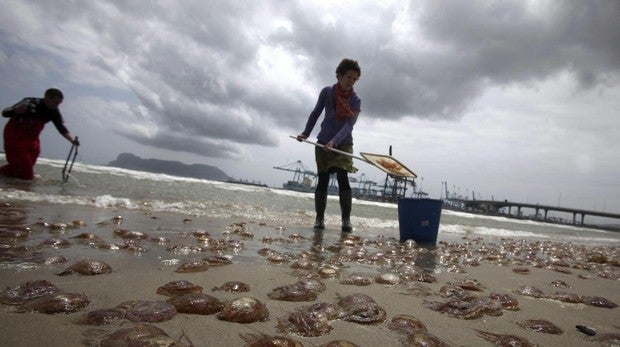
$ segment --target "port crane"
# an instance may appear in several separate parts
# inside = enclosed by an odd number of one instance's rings
[[[363,198],[367,199],[378,200],[380,193],[375,187],[377,186],[377,182],[367,179],[366,174],[362,173],[359,178],[351,177],[349,179],[351,183],[357,183],[357,187],[352,188],[354,196],[358,198]]]
[[[307,170],[301,161],[297,161],[292,163],[281,166],[275,166],[272,168],[279,170],[293,172],[293,178],[282,185],[284,189],[307,192],[313,192],[316,184],[317,174],[311,170]],[[353,187],[353,194],[355,197],[366,198],[377,198],[380,193],[377,189],[373,188],[377,186],[376,182],[369,180],[367,180],[365,174],[362,174],[359,179],[353,177],[349,177],[350,183],[357,183],[357,188]],[[336,175],[332,173],[328,187],[328,194],[338,194],[338,188],[336,184]]]
[[[299,159],[298,161],[282,166],[275,166],[272,168],[295,173],[292,180],[290,180],[283,184],[283,188],[288,189],[300,191],[312,191],[314,186],[314,182],[317,176],[315,172],[306,169],[303,164]]]

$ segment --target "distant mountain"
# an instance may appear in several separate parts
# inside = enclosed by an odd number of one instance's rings
[[[197,164],[188,165],[177,161],[170,161],[155,159],[144,159],[129,153],[120,153],[116,159],[107,165],[122,168],[143,171],[154,173],[159,173],[177,176],[222,181],[226,181],[230,179],[223,171],[216,167],[207,165]]]

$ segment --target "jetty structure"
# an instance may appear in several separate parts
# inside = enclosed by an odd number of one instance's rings
[[[477,199],[473,190],[471,200],[468,196],[463,197],[449,192],[447,182],[443,182],[445,195],[443,202],[443,208],[447,209],[487,215],[496,215],[511,218],[533,220],[556,224],[561,224],[595,228],[616,231],[620,231],[620,213],[614,213],[566,207],[546,205],[542,205],[537,203],[528,203],[503,200],[487,200]],[[600,223],[586,222],[586,217],[599,217],[612,220],[616,220],[619,222],[604,224]],[[555,213],[564,213],[572,216],[572,218],[561,218],[556,215],[551,216],[550,212]]]
[[[461,200],[465,210],[471,210],[482,211],[486,213],[495,213],[501,209],[508,209],[507,214],[513,216],[513,207],[516,211],[514,216],[519,217],[523,216],[522,210],[526,208],[535,210],[534,216],[543,220],[555,221],[558,219],[549,217],[549,211],[562,212],[572,214],[572,225],[586,225],[585,220],[585,216],[590,216],[617,219],[620,219],[620,214],[563,207],[535,204],[529,203],[513,202],[506,200],[502,201],[486,200]]]

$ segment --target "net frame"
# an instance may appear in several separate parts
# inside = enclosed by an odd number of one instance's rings
[[[360,152],[360,155],[369,163],[375,166],[388,174],[401,177],[406,177],[417,178],[417,175],[402,163],[396,159],[389,155],[368,153],[364,152]]]

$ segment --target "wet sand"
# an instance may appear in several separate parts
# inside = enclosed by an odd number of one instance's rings
[[[521,285],[535,286],[547,294],[563,291],[589,296],[600,296],[620,305],[620,271],[616,257],[614,265],[606,266],[616,278],[602,278],[590,270],[569,268],[570,274],[527,265],[530,273],[525,275],[511,271],[518,265],[508,262],[503,265],[483,262],[475,266],[462,265],[466,273],[447,272],[440,259],[418,258],[438,281],[423,284],[431,289],[432,295],[425,297],[413,295],[406,290],[406,284],[357,286],[340,284],[339,279],[322,279],[327,288],[313,302],[286,302],[269,299],[266,295],[275,287],[297,282],[289,263],[274,264],[257,254],[257,250],[265,247],[297,254],[319,253],[326,256],[341,249],[339,231],[325,230],[321,236],[306,228],[248,221],[211,219],[169,214],[152,215],[137,211],[40,204],[14,205],[3,202],[0,214],[0,229],[8,230],[13,225],[31,225],[33,229],[29,237],[18,242],[6,238],[0,239],[3,254],[17,246],[30,246],[29,252],[41,252],[47,255],[64,255],[68,260],[66,264],[44,265],[24,262],[20,257],[0,262],[0,288],[14,287],[27,281],[47,279],[66,292],[84,293],[91,303],[79,312],[70,314],[17,313],[15,306],[0,304],[0,346],[80,346],[86,341],[96,342],[103,335],[134,324],[124,319],[103,327],[82,325],[76,322],[88,311],[112,307],[129,300],[167,300],[166,296],[157,294],[157,288],[171,281],[186,280],[203,287],[203,292],[224,301],[244,296],[254,297],[266,304],[270,314],[268,321],[242,324],[218,320],[215,315],[194,315],[178,313],[171,320],[154,324],[175,339],[184,336],[196,346],[241,346],[246,344],[239,334],[254,333],[281,335],[276,328],[278,319],[285,319],[296,308],[316,302],[335,303],[339,295],[363,293],[372,297],[386,311],[387,321],[377,325],[363,325],[340,320],[331,321],[332,333],[318,337],[287,336],[307,346],[317,346],[333,340],[346,339],[360,346],[400,346],[405,336],[387,329],[387,323],[394,315],[407,314],[419,318],[430,332],[450,345],[459,346],[483,346],[492,344],[477,336],[474,329],[521,336],[540,346],[600,346],[594,339],[604,333],[620,333],[620,308],[604,308],[512,294]],[[245,248],[237,254],[230,253],[234,264],[210,267],[207,271],[194,273],[177,273],[178,261],[200,258],[207,255],[197,252],[169,252],[166,246],[144,240],[145,252],[139,253],[126,250],[102,250],[78,244],[70,237],[86,232],[95,233],[111,243],[122,242],[112,233],[119,228],[140,231],[154,237],[164,236],[170,239],[169,244],[197,246],[197,242],[187,234],[197,230],[208,231],[213,238],[225,238],[242,242]],[[509,293],[518,300],[520,309],[516,311],[503,310],[501,316],[486,316],[470,320],[455,318],[426,307],[425,301],[447,301],[437,293],[447,282],[456,283],[465,279],[475,279],[484,286],[484,291],[477,294]],[[62,276],[55,275],[70,264],[81,258],[102,260],[112,266],[113,273],[95,276],[74,275]],[[527,319],[547,319],[563,329],[563,334],[554,335],[524,330],[515,323]],[[341,278],[352,272],[378,273],[388,267],[343,263],[341,267]],[[250,293],[232,293],[210,290],[228,281],[243,281],[251,286]],[[57,223],[84,220],[86,227],[56,231],[36,226],[37,222]],[[50,236],[72,240],[73,245],[66,248],[34,247]],[[246,222],[246,229],[255,232],[254,238],[241,238],[230,232],[238,222]],[[597,337],[588,337],[575,329],[575,325],[584,325],[597,329]],[[550,283],[555,280],[561,280],[571,285],[570,289],[555,288]],[[294,243],[276,240],[292,240],[289,236],[296,233],[306,237]],[[277,241],[270,244],[262,242],[265,235]],[[123,216],[121,224],[114,224],[114,216]],[[617,246],[607,256],[618,255]]]

